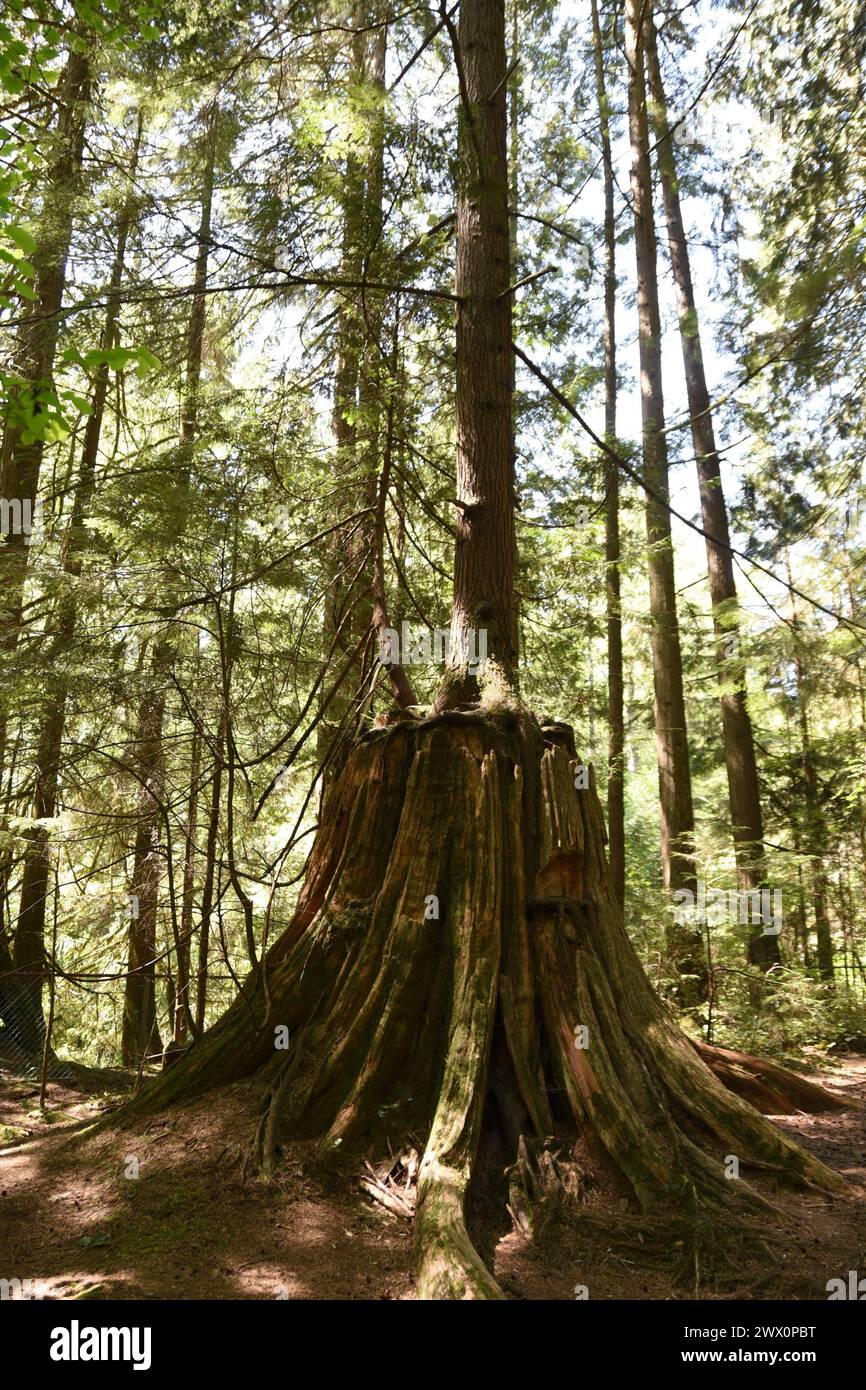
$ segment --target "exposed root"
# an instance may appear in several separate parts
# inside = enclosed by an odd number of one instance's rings
[[[415,1242],[418,1294],[421,1299],[503,1300],[505,1295],[484,1264],[466,1232],[464,1208],[467,1180],[465,1172],[442,1164],[433,1158],[427,1158],[415,1221]]]
[[[279,1136],[283,1110],[290,1083],[292,1079],[292,1062],[286,1062],[269,1090],[266,1100],[254,1143],[254,1154],[257,1165],[266,1178],[271,1179],[275,1176],[277,1161]]]
[[[693,1045],[701,1058],[725,1086],[764,1114],[788,1115],[801,1111],[819,1113],[855,1108],[852,1100],[837,1096],[825,1088],[772,1061],[694,1040]]]
[[[447,1051],[437,1105],[419,1175],[415,1241],[419,1297],[426,1299],[501,1299],[505,1297],[470,1241],[465,1224],[465,1199],[479,1139],[497,1000],[500,961],[503,877],[489,867],[502,865],[501,791],[497,758],[487,753],[480,765],[467,759],[465,774],[479,829],[462,847],[466,856],[453,893],[449,922],[453,966]]]

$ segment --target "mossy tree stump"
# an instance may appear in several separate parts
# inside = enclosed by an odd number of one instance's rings
[[[503,1296],[468,1237],[463,1213],[489,1095],[506,1131],[538,1142],[556,1134],[614,1173],[642,1212],[684,1202],[737,1205],[725,1172],[726,1158],[831,1192],[844,1188],[843,1180],[792,1142],[713,1073],[714,1053],[689,1041],[655,994],[629,940],[613,891],[605,855],[602,813],[592,777],[584,790],[569,728],[541,724],[516,707],[486,714],[452,712],[371,732],[356,745],[325,796],[320,825],[293,921],[221,1021],[129,1107],[150,1109],[256,1072],[271,1082],[271,1106],[260,1137],[264,1165],[272,1168],[280,1136],[317,1137],[325,1150],[366,1153],[411,1135],[424,1136],[415,1218],[419,1291],[426,1298]],[[289,1029],[289,1051],[275,1050],[276,1029]],[[790,1074],[774,1069],[776,1095]],[[759,1100],[759,1078],[752,1077],[752,1096]]]

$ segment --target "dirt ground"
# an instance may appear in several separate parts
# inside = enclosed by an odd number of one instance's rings
[[[302,1145],[289,1150],[276,1184],[266,1184],[247,1170],[246,1159],[257,1116],[257,1091],[245,1082],[121,1131],[69,1133],[71,1124],[98,1117],[112,1097],[52,1082],[44,1113],[38,1109],[39,1087],[0,1067],[0,1278],[38,1281],[40,1295],[53,1299],[414,1299],[410,1224],[367,1199],[348,1170],[324,1182],[305,1168],[308,1155]],[[826,1281],[866,1265],[866,1057],[851,1057],[816,1079],[861,1105],[843,1112],[780,1118],[776,1123],[851,1181],[851,1196],[831,1201],[815,1193],[793,1193],[764,1182],[761,1189],[780,1210],[774,1259],[746,1258],[729,1281],[699,1287],[699,1296],[711,1298],[826,1299]],[[592,1299],[694,1298],[694,1290],[674,1282],[668,1269],[651,1267],[638,1245],[608,1237],[596,1227],[560,1223],[535,1245],[507,1228],[507,1218],[479,1244],[491,1252],[495,1276],[511,1298],[530,1300],[569,1300],[582,1285]]]

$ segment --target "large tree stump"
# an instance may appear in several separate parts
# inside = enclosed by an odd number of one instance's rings
[[[721,1082],[654,993],[628,936],[609,881],[601,810],[594,784],[578,791],[572,732],[508,707],[486,713],[452,712],[371,732],[356,745],[327,793],[294,920],[218,1025],[127,1107],[132,1115],[259,1071],[271,1082],[270,1105],[260,1136],[264,1166],[273,1166],[280,1135],[317,1136],[325,1149],[366,1152],[415,1134],[427,1136],[419,1169],[415,1220],[419,1289],[422,1297],[502,1297],[466,1232],[464,1211],[489,1091],[517,1158],[521,1134],[536,1144],[556,1134],[612,1173],[629,1201],[645,1212],[692,1201],[704,1211],[759,1202],[746,1183],[725,1181],[726,1159],[832,1192],[844,1189],[844,1180],[803,1150]],[[289,1053],[275,1051],[275,1029],[289,1028]]]

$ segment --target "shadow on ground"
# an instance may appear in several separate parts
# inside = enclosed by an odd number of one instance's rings
[[[245,1172],[245,1159],[257,1117],[257,1089],[245,1082],[123,1130],[95,1134],[67,1128],[97,1117],[111,1096],[54,1082],[49,1088],[45,1115],[38,1110],[38,1084],[0,1069],[0,1145],[19,1140],[0,1152],[0,1278],[37,1281],[45,1298],[194,1299],[414,1299],[410,1225],[368,1201],[347,1177],[325,1186],[304,1167],[308,1152],[298,1144],[287,1153],[277,1184],[267,1184]],[[824,1116],[794,1115],[777,1123],[852,1181],[852,1197],[832,1202],[814,1193],[796,1194],[761,1185],[782,1212],[777,1260],[771,1268],[759,1260],[738,1270],[735,1284],[703,1293],[712,1298],[826,1299],[826,1281],[866,1267],[866,1111],[862,1108]],[[585,1230],[564,1227],[536,1247],[512,1232],[497,1239],[493,1260],[496,1277],[512,1298],[572,1300],[576,1284],[587,1286],[590,1298],[651,1299],[694,1296],[635,1258]],[[826,1084],[856,1100],[866,1100],[866,1058],[845,1058]]]

